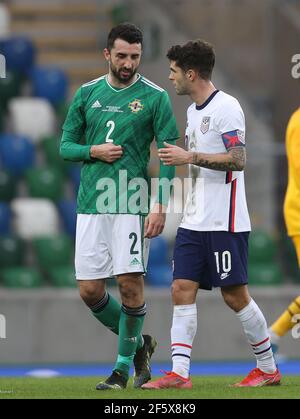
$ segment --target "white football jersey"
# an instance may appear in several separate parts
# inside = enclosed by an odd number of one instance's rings
[[[190,187],[182,221],[180,227],[198,231],[222,231],[239,232],[250,231],[251,227],[246,200],[244,180],[244,171],[229,172],[213,170],[189,164]],[[241,107],[237,99],[221,91],[215,91],[203,105],[199,106],[194,103],[188,108],[187,113],[186,146],[189,151],[212,154],[226,152],[228,147],[245,146],[245,118]]]

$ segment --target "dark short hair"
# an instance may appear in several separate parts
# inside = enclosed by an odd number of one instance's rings
[[[107,49],[110,50],[113,48],[115,40],[117,39],[121,39],[131,44],[136,43],[143,45],[143,35],[140,29],[135,25],[134,24],[125,22],[118,25],[112,28],[108,36],[107,43]]]
[[[182,46],[178,45],[172,46],[168,51],[167,55],[168,59],[175,62],[177,66],[181,68],[185,72],[191,69],[196,70],[201,78],[205,80],[210,80],[212,72],[215,62],[215,54],[213,46],[207,42],[198,38],[197,40],[187,42],[186,44]]]

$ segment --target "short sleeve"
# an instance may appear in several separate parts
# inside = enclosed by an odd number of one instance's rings
[[[220,135],[230,132],[235,131],[240,131],[242,137],[243,135],[245,139],[245,119],[243,111],[238,101],[237,100],[233,100],[223,106],[220,115],[219,115],[217,128]]]

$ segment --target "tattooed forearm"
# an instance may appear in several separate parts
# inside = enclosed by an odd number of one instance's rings
[[[232,157],[238,168],[238,169],[235,170],[243,170],[245,166],[246,162],[246,151],[245,147],[235,147],[237,148],[232,148],[229,152],[229,153]]]
[[[246,152],[244,147],[237,147],[233,148],[226,153],[208,154],[193,152],[192,155],[191,163],[198,166],[214,170],[223,171],[241,171],[244,169],[246,161]]]

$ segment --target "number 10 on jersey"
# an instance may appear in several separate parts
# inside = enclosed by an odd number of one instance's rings
[[[220,264],[222,268],[222,270],[221,272],[225,272],[226,273],[230,272],[232,267],[231,260],[231,254],[229,251],[225,251],[221,253],[219,252],[214,252],[216,263],[217,273],[220,273]]]

